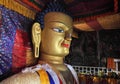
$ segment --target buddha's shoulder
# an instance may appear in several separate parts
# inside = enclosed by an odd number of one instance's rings
[[[24,73],[20,72],[21,73],[18,73],[2,81],[0,84],[40,84],[39,77],[37,74],[37,73],[28,72]]]
[[[39,76],[36,71],[38,71],[40,68],[40,66],[38,65],[34,66],[24,68],[21,72],[20,72],[16,74],[15,74],[10,77],[6,79],[1,82],[0,83],[1,84],[40,84],[40,82],[39,78],[40,80]]]

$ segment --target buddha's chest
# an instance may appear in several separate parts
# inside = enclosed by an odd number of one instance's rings
[[[66,84],[75,84],[75,81],[74,78],[72,74],[69,70],[66,70],[66,71],[59,71],[62,76],[62,78],[61,77],[62,81],[65,81]],[[62,78],[63,78],[63,79]]]

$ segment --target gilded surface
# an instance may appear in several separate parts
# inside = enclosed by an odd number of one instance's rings
[[[39,40],[41,40],[40,43],[40,60],[44,61],[48,63],[52,66],[62,74],[64,78],[67,83],[68,84],[74,84],[73,81],[72,75],[70,71],[68,69],[64,64],[63,60],[65,56],[69,54],[69,50],[72,38],[71,36],[72,34],[72,19],[67,15],[63,13],[57,12],[50,12],[46,14],[44,19],[45,23],[44,29],[42,31],[41,28],[37,28],[37,27],[41,27],[40,26],[38,23],[34,23],[37,25],[32,27],[34,28],[32,29],[33,39],[34,37],[33,41],[35,45],[39,45],[36,43],[39,43]],[[36,33],[40,31],[41,31],[40,33]],[[35,49],[37,48],[39,47],[35,47]],[[36,53],[39,51],[35,51]],[[36,36],[34,35],[37,34]],[[37,39],[40,38],[42,39]],[[37,55],[36,57],[38,57]],[[36,30],[35,28],[36,27]]]

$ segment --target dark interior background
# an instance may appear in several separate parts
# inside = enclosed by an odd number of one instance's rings
[[[85,32],[80,32],[79,34],[79,38],[73,38],[72,43],[70,50],[70,54],[66,57],[66,62],[67,62],[73,65],[78,65],[95,66],[106,66],[107,61],[107,57],[120,58],[120,30],[118,29],[114,30],[103,30],[99,31]]]

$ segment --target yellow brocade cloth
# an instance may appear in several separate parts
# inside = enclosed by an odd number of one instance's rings
[[[37,71],[40,77],[40,79],[41,81],[42,79],[41,84],[50,84],[49,80],[50,82],[47,72],[44,70],[42,69]]]

